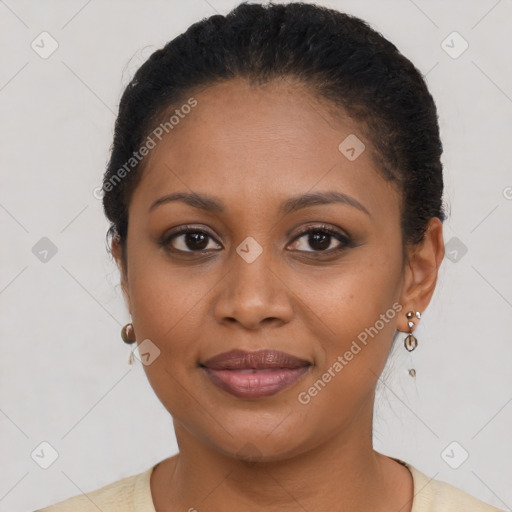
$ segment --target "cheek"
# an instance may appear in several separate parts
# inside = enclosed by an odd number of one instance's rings
[[[334,400],[350,400],[346,389],[352,389],[354,398],[360,393],[365,393],[372,388],[386,362],[395,332],[398,315],[403,314],[399,299],[401,266],[397,251],[389,252],[366,249],[358,254],[358,259],[331,278],[327,292],[316,289],[308,295],[309,306],[316,311],[324,326],[329,327],[322,330],[321,345],[323,352],[318,371],[323,381],[338,383],[328,386],[333,389],[329,396]]]
[[[200,356],[198,343],[204,336],[204,298],[210,288],[198,279],[190,279],[186,272],[158,264],[151,265],[146,259],[139,267],[135,266],[131,276],[130,288],[133,295],[132,306],[132,315],[138,342],[148,339],[156,346],[157,357],[149,364],[143,367],[149,382],[156,395],[167,410],[178,417],[186,416],[197,404],[192,398],[195,394],[189,383],[192,373],[198,371],[197,362]],[[198,418],[199,422],[207,420]]]
[[[191,278],[189,271],[185,272],[178,269],[160,269],[154,266],[147,265],[144,269],[133,274],[130,286],[133,299],[133,317],[137,335],[152,339],[161,349],[170,350],[181,348],[198,335],[204,324],[204,304],[209,288],[201,279]]]
[[[131,259],[132,266],[129,270],[133,321],[138,342],[148,339],[157,347],[158,357],[152,364],[144,367],[149,380],[156,393],[166,405],[183,400],[183,387],[189,387],[190,377],[198,370],[197,365],[200,357],[204,355],[204,342],[212,342],[215,338],[215,328],[211,320],[212,297],[222,285],[222,277],[225,273],[216,271],[206,265],[189,266],[172,264],[158,251],[153,249],[145,256],[143,249]]]

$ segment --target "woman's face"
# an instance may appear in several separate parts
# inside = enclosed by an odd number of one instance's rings
[[[177,436],[188,436],[226,454],[256,453],[261,459],[284,458],[310,450],[336,435],[365,438],[370,434],[375,385],[386,361],[396,328],[406,330],[405,309],[400,311],[407,276],[403,269],[399,194],[376,170],[370,154],[371,147],[354,120],[333,117],[305,91],[284,83],[252,88],[239,79],[207,88],[194,96],[198,103],[150,153],[144,173],[130,203],[127,245],[127,273],[122,276],[138,343],[148,340],[140,349],[149,364],[143,365],[151,385],[174,420]],[[234,350],[254,352],[264,349],[282,351],[303,361],[292,368],[260,370],[249,378],[250,371],[227,369],[207,370],[201,365],[214,356]],[[173,193],[194,194],[215,201],[219,208],[207,209],[196,199],[192,205],[183,200],[164,201],[151,208],[158,199]],[[192,234],[173,234],[185,226]],[[322,194],[323,199],[309,200],[311,194]]]

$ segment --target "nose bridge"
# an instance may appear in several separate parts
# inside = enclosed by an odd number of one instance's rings
[[[277,274],[271,249],[262,246],[253,237],[248,237],[234,249],[230,259],[231,269],[225,277],[222,292],[219,296],[215,305],[215,315],[219,321],[236,321],[245,327],[252,329],[257,328],[260,324],[271,320],[285,322],[290,321],[292,310],[286,287]]]

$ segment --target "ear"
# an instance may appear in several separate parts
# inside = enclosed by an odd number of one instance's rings
[[[120,240],[118,236],[114,236],[112,239],[111,248],[112,253],[118,267],[120,273],[121,279],[121,286],[123,293],[123,295],[129,311],[131,314],[130,299],[127,271],[127,267],[125,264],[125,255],[123,255],[123,249],[121,245]]]
[[[397,328],[403,332],[409,332],[408,320],[404,314],[410,311],[423,313],[430,302],[436,286],[439,268],[444,257],[445,251],[442,222],[437,218],[432,218],[429,222],[424,239],[421,243],[413,246],[408,250],[408,260],[405,265],[404,280],[400,302],[404,308],[404,313],[399,316]]]

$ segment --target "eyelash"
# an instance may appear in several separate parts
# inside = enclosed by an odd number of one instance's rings
[[[321,251],[316,250],[308,251],[298,251],[301,252],[323,254],[333,254],[338,253],[346,249],[354,246],[353,241],[348,237],[332,229],[325,225],[306,228],[298,233],[291,243],[295,242],[307,234],[320,233],[328,235],[338,240],[341,244],[339,247],[333,249]],[[164,235],[158,244],[163,247],[170,253],[199,254],[205,254],[218,251],[216,250],[203,250],[195,251],[191,250],[185,251],[178,249],[174,249],[169,247],[171,241],[183,234],[201,234],[205,235],[216,242],[215,238],[206,231],[190,226],[184,226],[169,235]]]

